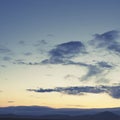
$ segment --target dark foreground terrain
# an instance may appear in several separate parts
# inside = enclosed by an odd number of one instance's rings
[[[22,116],[8,115],[2,115],[0,116],[0,120],[120,120],[120,116],[115,114],[111,112],[106,112],[108,111],[104,112],[103,112],[92,115],[87,115],[75,116],[61,115],[54,115],[42,116],[36,117]]]

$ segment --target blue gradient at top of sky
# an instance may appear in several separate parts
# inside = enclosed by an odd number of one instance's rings
[[[74,0],[33,0],[0,0],[1,4],[0,5],[0,18],[1,16],[0,25],[0,41],[9,41],[14,42],[19,39],[20,40],[27,40],[29,41],[44,37],[48,34],[53,34],[57,37],[56,42],[59,41],[64,41],[80,39],[82,40],[86,40],[93,34],[106,31],[113,29],[118,29],[119,21],[120,18],[119,11],[120,10],[119,5],[120,2],[117,0]]]

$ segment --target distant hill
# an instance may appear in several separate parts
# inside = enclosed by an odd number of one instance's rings
[[[98,113],[94,115],[91,116],[90,120],[120,120],[120,116],[111,112],[107,111],[99,113]]]
[[[4,115],[6,116],[2,115],[0,116],[0,120],[120,120],[120,116],[108,111],[106,111],[104,112],[99,113],[92,115],[86,115],[76,116],[62,115],[50,115],[35,117],[30,117],[28,116],[29,117],[23,116],[9,115]]]
[[[29,117],[35,117],[33,118],[44,116],[55,116],[53,117],[57,116],[61,117],[62,116],[66,117],[67,116],[73,117],[75,116],[94,115],[96,114],[96,116],[104,116],[104,114],[107,116],[113,115],[111,116],[120,115],[120,108],[114,108],[98,109],[81,109],[65,108],[57,109],[41,106],[12,106],[10,107],[0,107],[0,116],[9,116],[7,115],[12,116],[17,116],[22,117],[20,116]]]

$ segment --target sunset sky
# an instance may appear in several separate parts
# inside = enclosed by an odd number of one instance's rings
[[[47,106],[55,108],[101,108],[120,107],[120,0],[0,0],[0,107],[7,106],[19,106],[23,105],[28,106],[34,105],[43,106]]]

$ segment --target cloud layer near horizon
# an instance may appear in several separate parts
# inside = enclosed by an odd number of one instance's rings
[[[47,93],[56,92],[64,94],[73,95],[84,95],[86,93],[91,93],[96,94],[105,93],[112,97],[113,98],[120,99],[120,86],[75,86],[73,87],[59,87],[47,89],[39,88],[41,89],[27,89],[27,91],[41,93]]]

